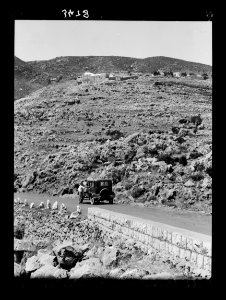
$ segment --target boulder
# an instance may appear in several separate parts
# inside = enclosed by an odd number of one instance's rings
[[[36,247],[31,241],[27,240],[20,239],[14,238],[14,251],[29,251],[31,252],[36,251]]]
[[[203,123],[201,123],[198,127],[199,130],[201,130],[205,129],[205,127]]]
[[[189,180],[186,182],[185,182],[184,186],[189,187],[191,187],[195,185],[193,181]]]
[[[201,186],[203,188],[211,188],[212,186],[212,180],[211,180],[206,177],[205,177]]]
[[[166,196],[167,200],[171,200],[174,199],[177,193],[175,189],[168,189],[170,190],[166,190]]]
[[[162,273],[153,274],[144,276],[142,279],[153,279],[162,280],[173,279],[174,277],[173,275],[167,272],[160,272]]]
[[[52,210],[57,210],[58,208],[58,202],[56,200],[52,206]]]
[[[40,208],[44,208],[44,204],[45,203],[41,202],[38,207]]]
[[[25,271],[28,272],[32,272],[38,269],[42,266],[40,262],[38,257],[37,256],[33,256],[29,258],[28,257],[25,267]]]
[[[33,201],[30,205],[30,209],[34,208],[34,203]]]
[[[137,139],[140,133],[139,132],[135,132],[137,133],[134,133],[130,135],[124,139],[124,143],[126,143],[135,142]]]
[[[79,213],[76,211],[74,213],[73,211],[70,215],[70,219],[75,219],[79,217]]]
[[[68,278],[68,271],[63,269],[57,268],[56,269],[53,274],[53,276],[57,279]]]
[[[93,277],[99,277],[103,275],[102,265],[99,258],[90,258],[90,259],[77,263],[75,267],[71,269],[70,274],[70,279],[86,278]]]
[[[108,275],[109,275],[109,277],[116,279],[120,278],[120,276],[124,273],[124,269],[120,268],[116,268],[112,270],[111,270]]]
[[[59,264],[61,268],[65,269],[69,269],[73,268],[78,261],[82,259],[84,251],[80,248],[75,246],[69,245],[67,246],[62,246],[64,247],[59,246],[53,249],[53,253],[56,255],[58,264]]]
[[[39,269],[35,271],[31,274],[31,278],[55,278],[54,274],[57,270],[57,268],[53,266],[49,265],[45,265],[39,268]]]
[[[48,265],[55,266],[56,264],[56,256],[48,254],[40,254],[42,255],[38,255],[39,259],[41,265]]]
[[[19,277],[21,275],[22,267],[21,268],[20,264],[14,262],[14,277]]]
[[[46,209],[47,207],[47,209],[51,209],[51,204],[49,199],[47,199]]]
[[[24,206],[27,207],[28,205],[26,198],[24,201]]]
[[[191,131],[183,128],[182,127],[179,131],[179,135],[180,137],[184,137],[188,135],[189,135],[190,132]]]
[[[128,270],[121,275],[120,278],[121,279],[140,279],[146,275],[147,275],[147,272],[143,270],[133,269],[129,269],[131,270]]]
[[[61,212],[62,210],[66,210],[67,209],[64,203],[62,203],[60,207]]]

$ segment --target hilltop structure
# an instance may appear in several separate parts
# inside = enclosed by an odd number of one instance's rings
[[[106,77],[106,73],[95,74],[90,72],[85,72],[82,76],[82,81],[85,82],[90,83],[94,83],[103,81]]]

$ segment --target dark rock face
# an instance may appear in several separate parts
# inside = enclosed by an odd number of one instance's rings
[[[77,262],[81,259],[82,259],[83,251],[82,251],[79,249],[75,249],[75,248],[71,246],[61,248],[58,252],[55,253],[57,258],[57,261],[60,267],[64,269],[70,269],[74,267]]]

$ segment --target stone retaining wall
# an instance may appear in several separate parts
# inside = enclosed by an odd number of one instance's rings
[[[132,216],[109,211],[104,209],[92,207],[88,209],[88,218],[98,223],[102,229],[104,229],[116,232],[128,238],[132,238],[141,243],[148,253],[154,251],[164,255],[166,254],[173,258],[179,258],[182,260],[192,262],[199,269],[203,269],[211,275],[211,265],[212,249],[211,244],[212,238],[210,236],[175,227],[165,224],[139,218]]]

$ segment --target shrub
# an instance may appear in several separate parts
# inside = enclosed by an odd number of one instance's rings
[[[134,183],[130,181],[127,181],[127,183],[126,181],[124,185],[125,189],[125,190],[129,190],[133,187]]]
[[[202,119],[200,115],[200,114],[196,116],[192,116],[190,120],[191,122],[192,123],[196,125],[197,126],[201,124],[202,123]]]
[[[128,151],[129,152],[125,154],[125,163],[130,163],[136,155],[136,150],[135,149],[131,149]]]
[[[183,165],[184,166],[188,165],[187,164],[187,160],[185,155],[183,155],[179,157],[179,163]]]
[[[148,201],[156,201],[157,199],[158,198],[154,195],[148,195],[147,199],[145,200]]]
[[[159,154],[161,155],[157,155],[159,156],[157,157],[159,161],[163,161],[167,163],[168,164],[174,164],[175,162],[175,160],[168,154]]]
[[[176,127],[172,127],[171,129],[174,134],[178,134],[180,130],[180,128]]]
[[[201,156],[203,156],[203,154],[195,150],[193,150],[190,154],[190,156],[189,154],[190,159],[195,159]]]
[[[187,73],[186,72],[182,72],[181,75],[182,77],[186,77],[187,75]]]
[[[106,131],[106,135],[112,136],[111,137],[112,140],[116,140],[124,136],[124,134],[118,130],[113,130],[109,129]]]
[[[180,144],[184,143],[186,140],[182,137],[181,136],[175,139],[175,141],[176,141]]]
[[[143,193],[144,195],[145,190],[144,187],[140,186],[134,186],[134,187],[131,192],[131,194],[133,198],[137,198],[141,196]]]
[[[180,119],[178,122],[181,124],[185,124],[189,122],[189,120],[184,118]]]
[[[158,152],[157,149],[149,149],[148,151],[148,155],[149,154],[152,156],[158,156]]]
[[[211,178],[212,176],[212,167],[207,167],[206,172]]]
[[[203,179],[204,177],[204,175],[202,173],[198,172],[195,173],[191,175],[191,179],[195,181],[199,181]]]
[[[209,78],[209,77],[207,73],[203,73],[202,76],[203,79],[205,80]]]
[[[154,76],[160,75],[160,72],[155,70],[153,73],[153,75],[156,75]]]
[[[21,224],[14,227],[14,237],[18,239],[23,239],[25,230],[25,224]]]
[[[157,81],[153,84],[157,86],[159,85],[163,85],[163,83],[158,81]]]
[[[125,174],[125,168],[121,169],[119,169],[115,168],[111,170],[111,175],[113,184],[116,184],[122,180],[122,178]]]

